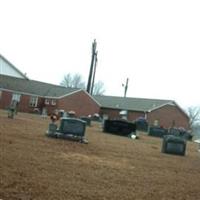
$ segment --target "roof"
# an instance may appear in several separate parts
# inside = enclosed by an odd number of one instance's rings
[[[176,105],[176,103],[172,100],[166,100],[154,99],[136,98],[121,97],[113,96],[93,96],[96,101],[99,102],[100,106],[104,108],[116,109],[125,110],[139,111],[146,112],[150,112],[163,106],[168,104],[172,105]]]
[[[80,91],[82,89],[76,88],[67,88],[63,86],[55,85],[51,84],[28,79],[24,79],[8,76],[4,75],[0,75],[0,89],[14,91],[20,93],[39,96],[45,97],[60,98],[69,94]]]
[[[0,58],[12,68],[13,68],[14,72],[15,71],[23,77],[23,78],[28,79],[28,77],[23,73],[9,61],[3,56],[0,54]]]

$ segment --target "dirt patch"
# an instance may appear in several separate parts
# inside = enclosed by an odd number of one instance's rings
[[[167,200],[172,199],[181,200],[185,199],[190,200],[195,200],[199,199],[200,193],[199,189],[200,179],[200,154],[197,150],[199,145],[191,142],[187,142],[186,156],[179,156],[164,154],[160,153],[161,149],[162,139],[141,135],[139,140],[133,140],[126,138],[103,133],[100,124],[93,123],[91,127],[87,127],[86,134],[89,144],[83,144],[76,142],[49,138],[44,135],[50,121],[48,118],[44,119],[37,115],[18,113],[14,120],[7,118],[7,112],[0,110],[0,199],[6,200],[61,199],[77,200],[82,199],[93,200],[130,199]]]

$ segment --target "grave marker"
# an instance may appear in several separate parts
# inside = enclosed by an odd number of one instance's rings
[[[55,135],[55,134],[57,130],[57,125],[55,123],[51,123],[49,124],[48,133],[50,135]]]
[[[186,147],[186,140],[182,138],[176,136],[170,135],[166,135],[165,137],[164,135],[162,146],[162,152],[165,153],[180,155],[184,156],[185,155]]]
[[[65,135],[71,135],[83,137],[85,134],[85,132],[86,122],[82,120],[74,118],[62,118],[61,121],[59,129],[59,132],[64,134]]]
[[[153,126],[149,127],[148,135],[149,134],[151,136],[159,137],[163,137],[168,134],[168,130],[160,127],[154,126]]]
[[[127,137],[134,133],[136,130],[136,125],[134,123],[122,120],[111,120],[107,119],[109,120],[105,120],[103,130],[105,132],[116,134],[116,135],[127,136]]]
[[[60,126],[57,130],[57,126],[53,123],[49,124],[49,129],[47,133],[48,136],[57,138],[70,139],[75,141],[79,141],[83,143],[88,143],[86,139],[85,138],[85,134],[86,122],[82,120],[74,118],[62,118],[60,124]]]
[[[12,100],[10,105],[8,109],[8,118],[12,118],[13,120],[14,116],[17,112],[18,101],[14,100]]]

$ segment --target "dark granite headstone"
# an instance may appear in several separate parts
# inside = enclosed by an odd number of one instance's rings
[[[182,138],[188,140],[192,140],[192,136],[193,137],[189,132],[182,128],[170,128],[168,132],[169,135],[174,135]]]
[[[71,140],[76,141],[87,144],[88,142],[84,136],[85,136],[85,132],[86,122],[82,120],[74,118],[61,118],[60,126],[59,129],[58,129],[56,124],[53,122],[49,124],[49,127],[47,132],[47,136],[55,138],[67,139]]]
[[[82,137],[86,134],[85,133],[86,122],[82,120],[74,118],[62,118],[61,121],[59,129],[60,130],[58,131],[64,135],[70,135]]]
[[[109,120],[105,120],[103,130],[105,132],[112,133],[118,135],[124,136],[128,136],[134,132],[136,131],[136,127],[135,123],[130,122],[122,120],[111,120],[107,119]]]
[[[162,152],[165,153],[180,155],[185,155],[186,147],[186,140],[177,136],[170,135],[166,135],[165,137],[164,135],[162,146]]]
[[[150,127],[149,128],[149,132],[147,133],[151,136],[160,137],[162,137],[168,134],[168,130],[160,127],[154,126]]]

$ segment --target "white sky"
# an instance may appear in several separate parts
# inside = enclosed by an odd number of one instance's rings
[[[94,38],[97,40],[98,60],[96,79],[104,82],[106,90],[106,95],[123,96],[124,89],[121,83],[125,83],[127,76],[129,79],[129,85],[127,96],[131,97],[173,99],[184,108],[188,106],[200,106],[200,95],[199,91],[200,79],[200,0],[164,0],[140,0],[136,1],[132,0],[17,0],[0,0],[0,53],[31,79],[56,84],[60,84],[65,74],[70,73],[80,73],[84,78],[87,83],[91,58],[91,46]]]

